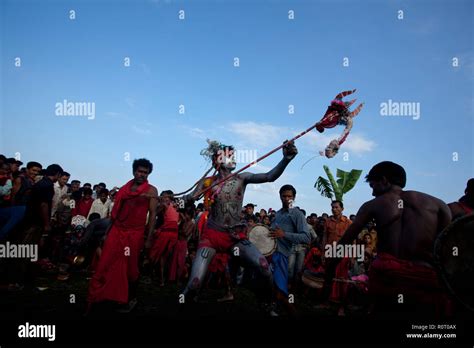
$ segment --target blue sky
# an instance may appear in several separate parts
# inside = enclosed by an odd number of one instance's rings
[[[198,154],[206,145],[206,138],[216,139],[259,156],[313,124],[322,117],[329,102],[340,91],[357,88],[356,98],[366,103],[339,155],[333,159],[318,157],[301,167],[343,131],[340,127],[319,134],[314,131],[296,142],[300,153],[276,183],[248,186],[245,202],[255,202],[259,208],[279,207],[278,189],[282,184],[292,183],[298,191],[296,204],[311,212],[329,211],[329,199],[320,196],[313,186],[317,177],[324,174],[322,167],[325,163],[332,169],[362,169],[365,175],[372,166],[382,160],[391,160],[404,166],[408,175],[407,189],[423,191],[449,202],[461,197],[467,180],[474,173],[473,156],[474,103],[473,92],[473,5],[472,1],[173,1],[20,1],[2,0],[0,4],[1,71],[0,110],[0,152],[10,156],[20,153],[22,161],[36,160],[44,164],[59,163],[77,179],[94,183],[104,181],[110,186],[124,184],[131,176],[131,159],[145,157],[154,162],[155,170],[148,179],[160,189],[185,190],[201,176],[209,164]],[[95,118],[55,115],[55,104],[64,100],[95,103]],[[420,118],[405,116],[382,116],[380,104],[388,101],[420,103]],[[354,213],[372,195],[369,186],[361,179],[354,189],[345,196],[346,214]],[[250,171],[259,172],[269,170],[282,158],[278,152]],[[130,67],[124,67],[124,57],[130,57]],[[178,19],[179,10],[184,10],[185,20]],[[16,57],[21,58],[21,67],[14,66]],[[239,57],[240,67],[234,67],[234,57]],[[295,109],[294,115],[287,112],[290,103]],[[185,114],[179,114],[179,105],[185,105]],[[294,20],[287,18],[290,10],[294,10]],[[70,19],[70,10],[75,10],[75,20]],[[349,58],[349,66],[343,66],[344,57]],[[458,66],[453,67],[453,58],[457,58]],[[453,152],[459,157],[453,162]]]

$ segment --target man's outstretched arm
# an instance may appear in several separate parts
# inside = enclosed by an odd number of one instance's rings
[[[252,174],[254,173],[244,173],[240,174],[244,180],[245,184],[255,184],[268,182],[272,182],[278,179],[284,171],[287,166],[290,162],[296,155],[299,152],[293,142],[288,142],[283,149],[283,158],[273,169],[266,173]]]

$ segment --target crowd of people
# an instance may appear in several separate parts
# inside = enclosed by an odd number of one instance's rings
[[[207,287],[222,288],[224,295],[217,301],[233,301],[236,287],[245,284],[255,284],[252,280],[271,269],[277,293],[286,297],[291,293],[309,293],[321,302],[320,307],[335,307],[339,315],[345,315],[349,307],[361,306],[369,311],[369,270],[378,253],[377,213],[365,215],[365,204],[357,215],[344,216],[344,203],[338,199],[330,202],[331,214],[320,212],[307,213],[303,208],[291,206],[297,191],[290,185],[284,185],[280,191],[281,209],[256,210],[257,204],[249,203],[238,212],[240,230],[231,232],[239,235],[238,243],[226,244],[211,233],[212,221],[218,221],[209,202],[195,204],[194,199],[176,200],[172,190],[164,190],[160,193],[146,180],[153,167],[146,159],[135,160],[133,167],[134,179],[122,187],[107,188],[104,182],[93,185],[75,180],[57,163],[44,168],[42,164],[32,161],[23,166],[21,161],[0,155],[0,243],[35,244],[39,245],[39,260],[33,263],[22,260],[1,260],[0,272],[4,274],[8,290],[21,291],[26,286],[34,286],[36,273],[43,272],[55,275],[59,281],[67,281],[74,271],[91,278],[88,297],[89,304],[111,299],[122,305],[119,310],[130,311],[136,303],[136,286],[139,273],[150,275],[162,286],[173,282],[183,287],[187,282],[184,294]],[[250,249],[245,249],[248,234],[256,226],[264,226],[278,243],[277,251],[262,259],[259,253],[253,261]],[[337,243],[362,245],[363,257],[343,257],[337,261],[327,259],[326,247]],[[472,213],[473,203],[474,179],[470,179],[463,197],[450,205],[453,218]],[[229,251],[235,245],[257,266],[253,269]],[[110,268],[120,257],[118,252],[123,252],[132,265]],[[374,174],[370,185],[382,195],[386,193],[375,181],[381,179],[380,172]],[[278,315],[282,309],[271,305],[270,315]],[[388,177],[392,185],[404,186],[404,182],[397,183]],[[251,183],[260,180],[246,178]],[[280,301],[288,306],[288,300]]]

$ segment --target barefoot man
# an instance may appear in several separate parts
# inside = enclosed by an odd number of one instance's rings
[[[148,243],[152,241],[150,237],[154,230],[156,217],[158,192],[156,188],[148,183],[147,179],[153,168],[152,163],[146,159],[138,159],[133,162],[133,173],[134,177],[117,192],[111,216],[112,224],[106,239],[96,272],[90,282],[88,298],[88,304],[109,300],[125,306],[121,309],[126,312],[131,311],[136,304],[136,291],[139,274],[138,262],[140,252],[144,245],[144,231],[148,232]]]
[[[354,221],[340,240],[339,244],[349,244],[355,239],[363,228],[373,217],[376,221],[378,236],[378,254],[369,271],[369,292],[374,302],[374,314],[398,315],[415,314],[439,317],[449,314],[450,302],[446,292],[440,284],[434,265],[433,254],[434,242],[437,236],[451,221],[451,214],[447,205],[439,199],[421,192],[403,190],[406,183],[405,169],[396,163],[385,161],[374,166],[366,177],[375,197],[361,206]],[[328,265],[326,279],[332,279],[337,258]]]
[[[207,192],[204,198],[207,204],[211,205],[208,219],[201,237],[189,280],[183,294],[196,293],[201,287],[209,265],[217,252],[235,253],[238,249],[238,255],[244,264],[253,268],[259,273],[265,284],[262,288],[261,301],[270,301],[272,292],[272,274],[268,262],[253,244],[248,241],[246,234],[246,228],[241,223],[240,215],[246,187],[249,184],[272,182],[279,178],[289,163],[297,155],[297,149],[291,141],[283,149],[283,158],[273,169],[266,173],[256,174],[245,172],[237,175],[215,186]],[[194,198],[202,189],[210,186],[213,182],[218,181],[229,176],[236,166],[233,147],[223,145],[217,142],[209,142],[209,146],[204,152],[211,160],[217,174],[209,178],[203,179],[194,192],[185,198],[187,199]]]

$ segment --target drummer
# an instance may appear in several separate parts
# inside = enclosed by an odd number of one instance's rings
[[[295,199],[296,195],[296,189],[291,185],[285,185],[280,188],[279,194],[282,204],[282,208],[278,211],[272,224],[272,230],[269,235],[277,240],[277,250],[272,254],[273,276],[275,297],[278,303],[283,305],[292,316],[296,316],[296,311],[293,305],[289,302],[288,283],[288,258],[291,252],[293,245],[300,244],[310,244],[310,235],[305,217],[299,209],[292,207],[292,203]]]

